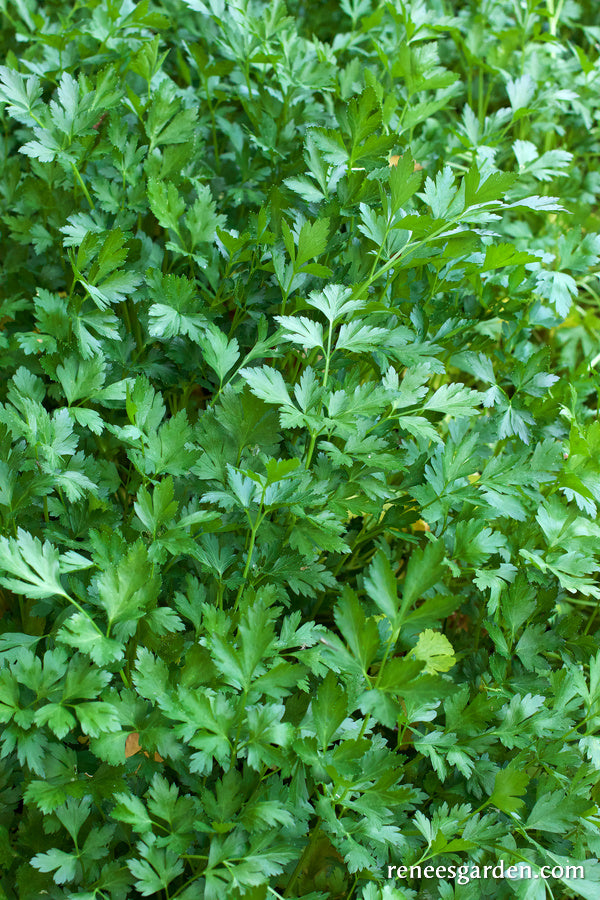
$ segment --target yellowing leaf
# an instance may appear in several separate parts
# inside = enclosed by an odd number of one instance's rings
[[[442,633],[427,629],[420,634],[419,639],[413,653],[416,659],[425,661],[425,672],[429,674],[448,671],[455,663],[454,650],[449,640]]]
[[[415,522],[411,526],[413,531],[422,532],[428,532],[431,530],[429,525],[424,519],[420,519]]]

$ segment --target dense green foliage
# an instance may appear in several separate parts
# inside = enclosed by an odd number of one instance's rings
[[[371,900],[600,897],[600,726],[599,579],[600,427],[598,423],[600,195],[600,31],[595,0],[345,0],[326,2],[235,0],[0,0],[0,267],[0,898],[94,898]],[[494,865],[585,863],[585,878],[486,880],[388,879],[388,865]]]

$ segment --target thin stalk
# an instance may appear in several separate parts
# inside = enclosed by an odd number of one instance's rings
[[[125,305],[127,310],[132,334],[135,340],[138,353],[138,355],[142,353],[144,346],[142,335],[141,327],[135,306],[130,298],[127,298]]]
[[[95,205],[80,174],[78,169],[74,162],[71,162],[71,166],[74,174],[81,187],[84,194],[91,208],[91,209],[95,210]]]
[[[278,900],[282,900],[283,896],[283,895],[279,894],[277,891],[272,888],[268,886],[267,887],[267,891],[275,897],[280,899]]]
[[[462,217],[462,213],[438,228],[427,237],[408,243],[402,250],[402,255],[406,258],[407,254],[434,241],[450,228],[459,223]],[[357,299],[367,292],[372,283],[399,264],[396,257],[394,257],[385,263],[376,271],[365,280],[353,293],[353,299]]]
[[[104,638],[105,636],[94,620],[83,608],[79,603],[67,594],[62,592],[58,595],[61,596],[74,606],[84,616],[89,620],[92,625],[94,629],[100,636]]]
[[[318,432],[310,431],[311,439],[308,447],[306,460],[305,465],[305,469],[308,470],[309,468],[317,438]]]
[[[330,321],[328,335],[326,353],[326,359],[322,385],[323,389],[325,389],[328,382],[330,367],[331,349],[333,334],[333,321]],[[311,438],[307,453],[305,464],[305,469],[308,470],[311,462],[317,438],[321,432],[311,431]],[[321,402],[321,410],[322,408],[322,400]]]
[[[484,85],[483,68],[479,65],[478,78],[478,119],[480,126],[483,126],[484,118]]]
[[[379,684],[391,649],[395,644],[398,638],[401,628],[401,623],[404,616],[402,614],[399,626],[393,631],[386,645],[383,658],[376,678],[372,686],[367,677],[367,688],[371,690],[376,690]],[[367,713],[363,721],[357,740],[359,741],[363,738],[371,718],[371,713]],[[342,804],[351,787],[346,787],[336,802],[336,805]]]
[[[357,874],[354,879],[352,886],[348,894],[347,899],[347,900],[351,900],[351,899],[354,895],[358,882],[358,874]]]
[[[261,512],[262,508],[262,501],[259,509],[259,513],[255,522],[252,526],[247,554],[247,557],[244,570],[242,574],[242,581],[238,589],[234,605],[234,610],[238,607],[243,591],[246,586],[250,569],[254,549],[257,531],[264,517],[264,513]]]
[[[283,898],[290,898],[294,886],[305,864],[311,857],[319,837],[321,833],[320,829],[321,819],[318,819],[316,824],[313,827],[310,839],[298,861],[284,892]]]
[[[248,691],[246,687],[244,690],[241,704],[241,708],[231,754],[230,767],[233,768],[236,762],[242,725],[243,723],[244,713]]]
[[[588,620],[588,621],[584,630],[584,635],[588,634],[592,624],[593,623],[598,611],[598,606],[597,604],[595,608],[592,613],[592,614]]]
[[[556,38],[557,31],[557,27],[564,4],[564,0],[558,0],[555,9],[554,7],[554,0],[548,0],[548,7],[550,14],[549,31],[552,36]]]
[[[208,79],[202,79],[204,85],[207,103],[211,120],[212,139],[215,158],[216,171],[219,175],[221,170],[221,165],[217,134],[215,113],[208,85]]]

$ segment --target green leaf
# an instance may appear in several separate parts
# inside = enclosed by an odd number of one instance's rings
[[[173,500],[174,494],[173,478],[167,477],[158,483],[154,488],[152,496],[146,488],[142,487],[138,493],[138,497],[134,505],[135,512],[146,530],[155,536],[161,526],[173,519],[178,509],[178,503]]]
[[[347,699],[344,691],[338,683],[334,673],[330,671],[321,684],[316,696],[311,705],[312,714],[317,737],[322,751],[325,752],[335,734],[347,715]]]
[[[237,339],[228,340],[224,333],[214,326],[207,325],[203,334],[199,334],[197,339],[202,349],[205,360],[217,375],[221,384],[227,374],[240,357],[239,345]]]
[[[57,634],[57,640],[85,653],[91,658],[96,665],[103,666],[123,658],[124,654],[124,648],[121,642],[105,636],[96,628],[89,617],[80,612],[76,612],[62,625]]]
[[[108,628],[107,639],[112,630],[120,640],[131,635],[135,629],[137,621],[146,614],[151,606],[155,604],[158,591],[158,580],[152,576],[153,569],[148,559],[148,551],[142,543],[138,542],[132,546],[127,555],[116,567],[107,568],[97,577],[98,599],[107,616]],[[171,511],[172,486],[167,478],[155,491],[153,497],[153,514],[161,516]]]
[[[53,879],[56,884],[63,884],[72,882],[76,879],[79,862],[78,861],[78,855],[74,853],[69,853],[56,848],[53,848],[47,852],[36,854],[31,860],[31,864],[36,868],[42,872],[53,872]]]
[[[415,194],[419,187],[422,179],[421,173],[414,170],[415,162],[409,150],[401,155],[395,165],[390,166],[389,180],[392,203],[392,210],[394,213],[401,209],[411,197]]]
[[[424,549],[418,548],[412,552],[407,567],[403,586],[401,607],[402,611],[408,611],[415,601],[421,598],[425,592],[435,585],[443,572],[444,547],[441,541],[426,543]]]
[[[150,268],[146,273],[145,280],[150,289],[153,302],[149,310],[149,332],[154,337],[168,339],[180,334],[187,335],[193,340],[199,340],[202,335],[202,329],[208,325],[206,316],[198,312],[194,283],[184,276],[165,275]]]
[[[300,230],[298,237],[298,245],[295,266],[299,268],[311,259],[315,259],[323,253],[327,245],[329,228],[329,220],[326,218],[321,218],[313,222],[305,222]]]
[[[447,415],[458,416],[473,416],[477,414],[481,396],[476,392],[458,384],[447,384],[440,387],[425,403],[425,409],[431,409],[443,412]]]
[[[51,703],[44,706],[36,711],[35,716],[35,721],[38,726],[48,725],[51,730],[59,739],[63,739],[76,725],[76,719],[69,711],[59,704],[55,703]]]
[[[152,821],[145,805],[140,799],[127,793],[119,792],[114,795],[116,805],[112,811],[112,815],[119,821],[124,822],[132,826],[134,830],[141,834],[152,831]]]
[[[79,703],[75,708],[75,712],[80,724],[83,733],[92,737],[97,737],[102,733],[120,731],[120,720],[116,709],[111,704],[100,701]]]
[[[76,552],[70,551],[62,554],[47,541],[43,542],[19,528],[16,539],[0,537],[0,570],[8,574],[0,577],[0,583],[17,593],[32,598],[45,598],[58,595],[69,598],[60,581],[61,575],[90,567],[92,563]]]
[[[81,399],[86,399],[95,394],[101,389],[104,383],[104,358],[99,355],[87,360],[81,360],[73,356],[69,357],[64,364],[58,366],[56,372],[64,391],[69,404]]]
[[[149,896],[169,887],[172,881],[180,875],[184,869],[183,862],[170,850],[156,847],[152,844],[139,841],[137,847],[143,859],[127,859],[127,865],[135,880],[136,889],[144,896]]]
[[[391,621],[393,629],[397,627],[398,608],[399,606],[396,577],[388,560],[382,550],[378,550],[368,570],[368,575],[365,579],[365,587],[370,597],[385,616]]]
[[[208,185],[202,185],[196,184],[197,198],[186,213],[185,224],[190,236],[190,245],[192,249],[196,248],[199,244],[210,243],[215,240],[218,228],[223,228],[226,223],[225,216],[217,214],[216,205]]]
[[[587,802],[574,797],[570,797],[561,791],[549,791],[538,798],[531,811],[525,824],[526,829],[542,831],[558,834],[563,834],[576,824],[579,816],[585,814]]]
[[[343,596],[337,604],[334,611],[334,616],[336,624],[354,657],[359,663],[363,672],[366,673],[375,657],[379,646],[379,636],[374,618],[366,618],[355,593],[346,586]]]
[[[356,299],[352,299],[352,290],[339,284],[330,284],[321,291],[312,291],[307,299],[310,306],[320,311],[324,314],[331,324],[335,325],[342,318],[363,307],[362,301]]]
[[[292,403],[283,377],[279,371],[265,366],[253,368],[243,368],[239,370],[239,376],[247,382],[253,394],[260,399],[273,404],[292,407]]]
[[[318,347],[324,348],[323,326],[319,323],[311,320],[303,316],[277,316],[276,320],[282,328],[282,337],[287,341],[308,349],[312,349]]]
[[[8,104],[7,112],[19,122],[30,125],[35,121],[34,114],[39,111],[41,106],[42,89],[39,78],[33,75],[25,77],[12,68],[5,66],[0,66],[0,102]]]
[[[180,198],[174,183],[165,184],[154,177],[148,180],[148,197],[151,209],[160,225],[177,233],[179,232],[179,221],[185,210],[185,202]]]
[[[525,801],[520,798],[525,794],[530,778],[527,772],[507,766],[497,772],[494,781],[494,789],[489,799],[489,803],[505,813],[518,815],[518,811],[524,806]]]

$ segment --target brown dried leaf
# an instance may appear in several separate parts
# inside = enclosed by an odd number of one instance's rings
[[[140,751],[141,747],[139,743],[139,732],[135,732],[128,735],[125,745],[125,757],[128,758],[134,755]]]
[[[400,159],[400,155],[392,155],[389,160],[389,167],[396,166],[398,165]],[[414,163],[413,171],[418,171],[424,168],[417,162]]]
[[[125,757],[128,758],[141,751],[149,759],[149,753],[142,748],[139,742],[139,732],[135,732],[128,735],[125,745]],[[163,758],[156,751],[153,758],[155,762],[164,762]]]

